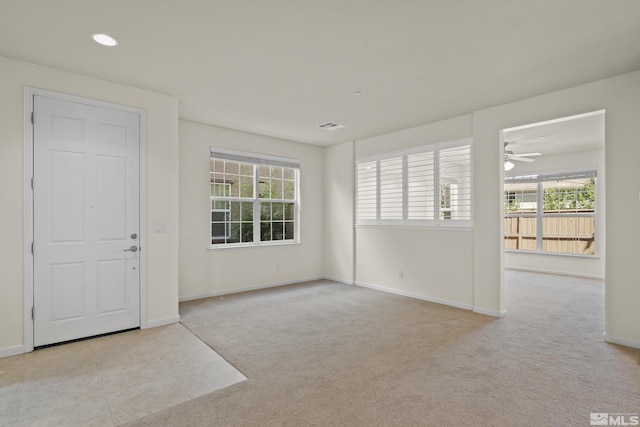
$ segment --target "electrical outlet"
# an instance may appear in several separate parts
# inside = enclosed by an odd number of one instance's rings
[[[401,270],[400,272],[399,270],[398,277],[398,278],[403,279],[404,272]]]
[[[281,266],[280,264],[276,264],[276,272],[281,272]]]

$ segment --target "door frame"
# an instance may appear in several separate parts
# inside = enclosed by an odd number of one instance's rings
[[[34,214],[32,180],[34,172],[33,127],[31,121],[31,114],[33,110],[33,96],[39,95],[77,103],[135,113],[140,116],[139,196],[140,210],[139,251],[140,261],[139,307],[140,325],[142,329],[147,328],[147,260],[146,256],[147,230],[147,172],[146,125],[147,119],[145,110],[124,105],[32,87],[24,86],[23,175],[23,255],[24,271],[23,288],[24,292],[23,325],[23,334],[24,352],[31,352],[34,348],[34,322],[32,316],[32,310],[34,306],[34,256],[32,252],[32,244],[34,237]]]

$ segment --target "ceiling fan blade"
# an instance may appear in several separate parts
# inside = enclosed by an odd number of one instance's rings
[[[510,156],[509,158],[510,160],[526,162],[532,162],[536,160],[524,157]]]
[[[531,153],[526,153],[518,154],[514,154],[514,156],[531,157],[536,156],[540,156],[543,154],[538,152],[533,152]]]

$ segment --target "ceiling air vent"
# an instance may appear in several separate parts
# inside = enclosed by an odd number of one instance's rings
[[[323,124],[316,126],[324,130],[333,131],[347,127],[343,125],[331,122],[328,122]]]

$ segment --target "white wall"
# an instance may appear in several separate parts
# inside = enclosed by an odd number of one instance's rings
[[[328,222],[353,225],[353,205],[345,201],[353,191],[352,171],[326,177],[332,169],[323,161],[340,157],[342,166],[354,162],[347,146],[327,149],[180,121],[180,147],[178,152],[177,100],[172,97],[0,57],[0,185],[3,207],[0,211],[0,291],[0,356],[17,353],[23,344],[23,170],[23,89],[26,85],[143,108],[148,112],[147,134],[148,308],[145,319],[150,325],[176,320],[178,292],[178,157],[180,162],[180,215],[179,266],[180,296],[187,298],[329,275],[349,281],[349,271],[353,271],[353,257],[333,255],[339,251],[349,254],[353,240],[346,234],[331,233],[325,245],[323,229]],[[357,157],[473,136],[474,231],[424,229],[415,233],[389,228],[358,228],[355,234],[356,263],[355,281],[461,306],[470,306],[477,311],[499,316],[505,309],[503,286],[502,198],[503,170],[500,131],[505,128],[606,109],[606,332],[608,340],[640,348],[640,281],[636,269],[640,227],[628,227],[640,217],[640,167],[640,71],[483,110],[464,116],[354,143]],[[208,202],[208,155],[209,145],[297,158],[302,161],[302,245],[208,251]],[[330,219],[326,217],[325,199],[332,196],[325,184],[332,189],[344,186],[345,199],[330,206],[335,208]],[[167,223],[167,234],[153,234],[154,223]],[[446,274],[455,266],[455,281]],[[398,280],[397,273],[402,268],[405,278]],[[455,253],[459,258],[455,264],[450,261]]]
[[[180,147],[179,152],[180,174],[179,190],[180,210],[179,270],[180,296],[183,300],[318,278],[323,277],[323,197],[324,152],[320,147],[180,120]],[[210,161],[210,146],[248,152],[300,159],[301,165],[301,219],[301,244],[209,249],[210,215]]]
[[[598,172],[596,187],[596,253],[595,257],[557,255],[545,253],[536,253],[512,251],[505,251],[504,260],[506,268],[570,275],[605,279],[605,243],[606,239],[605,212],[606,195],[605,188],[606,177],[605,168],[605,149],[597,150],[538,157],[535,162],[527,163],[518,162],[515,168],[508,172],[504,172],[506,176],[512,176],[549,173],[591,168],[596,168]]]
[[[324,187],[325,192],[324,199],[325,260],[324,271],[325,276],[334,280],[346,283],[353,284],[355,279],[354,262],[355,249],[354,245],[355,231],[353,226],[354,214],[354,160],[353,156],[354,144],[350,142],[325,148]]]
[[[640,282],[635,266],[638,262],[637,243],[640,239],[640,227],[628,227],[640,218],[640,170],[637,166],[640,153],[640,71],[631,73],[536,97],[474,112],[474,142],[489,148],[478,161],[486,162],[484,170],[477,170],[475,175],[476,201],[482,201],[479,207],[476,203],[476,219],[480,216],[487,228],[479,229],[476,222],[474,253],[475,260],[474,277],[474,298],[483,304],[504,306],[502,268],[502,249],[501,192],[503,176],[502,149],[498,134],[502,129],[600,110],[606,110],[605,122],[606,204],[606,285],[605,298],[607,340],[640,348],[640,311],[637,306],[640,299]],[[491,247],[481,247],[481,242],[491,241]]]
[[[356,227],[356,284],[383,289],[393,292],[448,304],[469,309],[473,307],[473,254],[472,250],[473,238],[473,230],[397,228],[391,227],[364,227]],[[472,116],[468,115],[359,141],[355,144],[355,157],[361,157],[464,138],[472,135]],[[354,183],[352,179],[344,184],[353,187]]]
[[[408,231],[386,227],[360,227],[356,229],[356,282],[428,299],[439,300],[463,307],[469,305],[477,312],[500,316],[506,311],[504,296],[504,261],[502,219],[503,168],[502,143],[499,133],[502,129],[606,109],[605,126],[606,139],[605,154],[606,178],[605,187],[606,195],[605,222],[606,242],[600,253],[606,253],[606,334],[609,341],[640,347],[640,312],[637,308],[640,297],[640,280],[634,267],[637,263],[637,243],[640,239],[640,227],[628,227],[640,218],[640,169],[636,166],[640,155],[640,71],[627,74],[519,101],[473,112],[472,117],[464,116],[357,142],[355,146],[355,156],[360,157],[469,136],[473,137],[474,226],[472,233],[461,231],[427,229]],[[462,254],[456,265],[456,283],[444,273],[452,266],[450,261],[453,254]],[[602,273],[602,265],[586,267],[577,264],[567,268],[571,270],[590,271],[596,276]],[[352,220],[353,211],[351,207],[342,214],[342,221]],[[335,242],[326,246],[326,251],[335,250]],[[345,180],[342,185],[353,187],[354,182]],[[404,278],[399,280],[398,273],[404,271]],[[422,266],[428,260],[430,268]],[[427,283],[429,277],[438,279]]]
[[[147,111],[147,237],[146,248],[148,277],[147,300],[147,311],[142,313],[143,325],[151,326],[178,321],[178,271],[177,256],[178,220],[177,189],[178,103],[176,98],[28,63],[0,57],[0,168],[0,191],[2,202],[0,213],[0,234],[2,238],[0,249],[0,357],[24,352],[23,327],[23,299],[24,295],[23,258],[24,243],[23,230],[23,137],[24,115],[24,85],[141,108]],[[154,223],[167,223],[167,234],[153,234]]]

